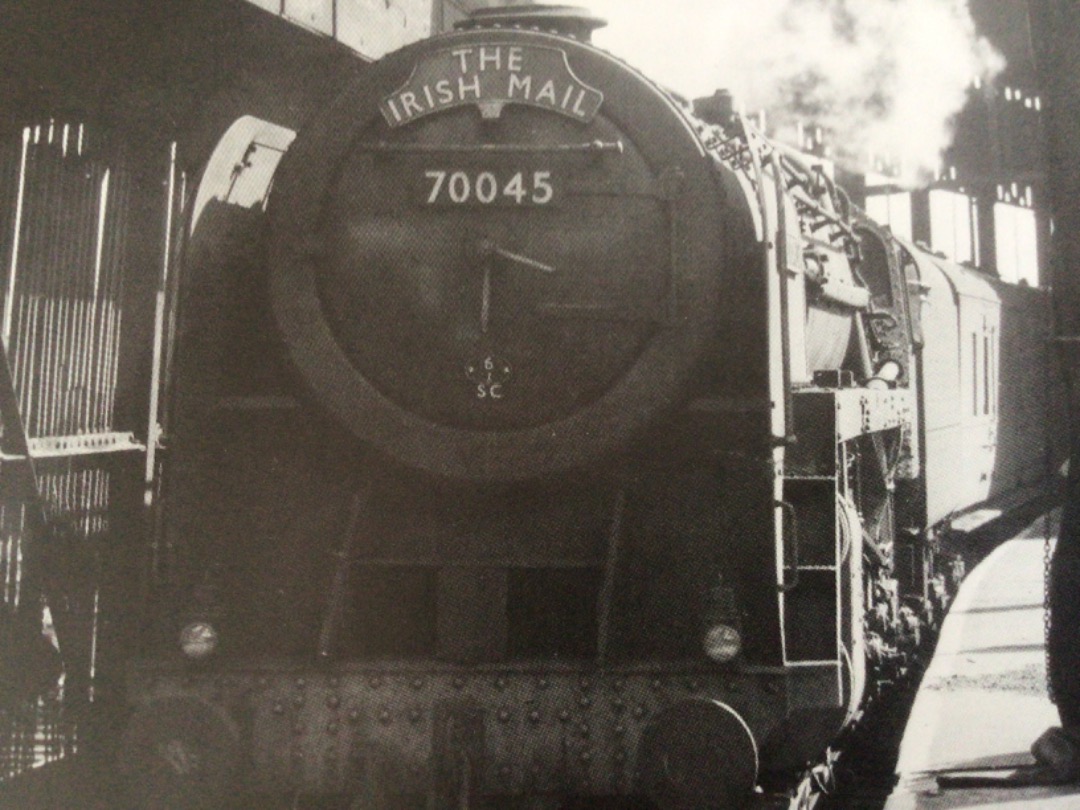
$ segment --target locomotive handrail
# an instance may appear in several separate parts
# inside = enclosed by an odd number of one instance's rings
[[[788,283],[787,216],[786,197],[781,177],[782,168],[780,154],[774,150],[770,159],[777,177],[776,190],[777,219],[776,254],[777,271],[779,275],[781,341],[782,345],[781,358],[781,367],[784,402],[784,443],[794,442],[792,379],[790,333],[790,311]]]
[[[624,154],[625,148],[622,141],[595,141],[577,144],[552,144],[548,145],[516,144],[443,144],[371,142],[359,143],[354,147],[357,152],[390,153],[440,153],[444,152],[457,153],[507,153],[511,154],[528,153],[575,153],[598,154],[609,152]]]
[[[735,117],[741,127],[747,151],[750,155],[750,163],[754,171],[754,190],[761,213],[761,245],[765,250],[765,265],[767,273],[769,265],[778,249],[775,243],[780,237],[779,231],[770,234],[769,205],[765,193],[765,168],[761,163],[761,154],[752,141],[757,133],[742,115]],[[782,444],[787,441],[787,436],[791,435],[791,413],[785,395],[784,400],[784,436],[772,435],[773,441]],[[783,193],[783,189],[779,176],[777,182],[778,200]],[[771,306],[767,283],[766,285],[766,307]],[[781,345],[781,355],[787,357],[787,348]],[[792,388],[785,383],[785,389]],[[785,280],[781,279],[781,287]]]
[[[775,500],[773,506],[780,509],[789,516],[786,524],[787,530],[781,534],[784,541],[790,539],[792,562],[791,566],[784,564],[781,569],[794,571],[791,581],[787,581],[785,575],[781,574],[782,581],[776,586],[781,593],[789,593],[798,586],[801,568],[799,564],[800,557],[797,516],[794,505],[784,500]],[[784,552],[788,543],[784,542]]]

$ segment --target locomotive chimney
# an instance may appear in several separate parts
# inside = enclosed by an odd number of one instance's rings
[[[607,21],[594,15],[586,9],[578,6],[537,4],[533,5],[516,5],[478,9],[472,12],[468,18],[456,24],[456,28],[466,30],[497,27],[515,27],[540,30],[558,34],[586,42],[590,41],[594,30],[607,25]]]

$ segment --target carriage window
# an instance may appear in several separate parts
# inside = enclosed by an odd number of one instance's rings
[[[893,186],[872,188],[867,190],[866,211],[869,217],[882,224],[888,225],[894,234],[908,239],[912,239],[912,219],[911,196],[910,192],[897,192]]]
[[[1040,284],[1038,268],[1038,232],[1035,213],[1031,208],[999,202],[994,205],[994,216],[996,243],[997,269],[1002,280],[1014,283],[1025,281],[1032,286]]]
[[[931,241],[934,248],[941,251],[957,262],[973,262],[977,259],[975,244],[974,199],[965,194],[943,189],[933,189],[929,194]]]

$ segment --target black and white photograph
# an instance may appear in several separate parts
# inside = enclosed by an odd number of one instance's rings
[[[0,0],[0,808],[38,810],[1080,810],[1080,2],[1050,0]]]

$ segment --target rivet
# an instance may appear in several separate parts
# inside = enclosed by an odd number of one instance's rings
[[[348,718],[351,723],[355,723],[359,721],[360,713],[356,708],[350,710],[348,714]]]
[[[306,685],[306,679],[301,677],[302,678],[297,678],[295,683],[297,688],[304,688]]]
[[[614,756],[616,762],[620,763],[625,762],[626,758],[626,753],[622,750],[618,750]]]
[[[412,709],[409,713],[409,717],[410,721],[416,724],[420,722],[422,718],[422,712],[418,709]]]
[[[508,722],[510,718],[510,712],[505,709],[500,709],[498,713],[498,720],[503,723]]]
[[[625,681],[620,678],[614,681],[613,685],[614,691],[621,691],[625,685]]]
[[[582,696],[579,701],[579,704],[584,708],[588,708],[591,704],[591,699],[587,696]]]
[[[538,682],[538,686],[542,689],[546,689],[549,685],[549,680],[546,678],[540,678]]]
[[[616,697],[613,701],[613,706],[616,711],[622,711],[625,707],[625,701],[620,697]]]
[[[661,679],[654,679],[651,684],[652,688],[655,690],[659,690],[662,685]]]
[[[369,679],[369,684],[371,688],[375,689],[379,689],[383,684],[383,678],[376,676]]]
[[[635,717],[640,718],[644,716],[646,712],[644,707],[639,705],[635,707],[633,713]]]
[[[335,688],[339,687],[340,683],[340,678],[334,676],[329,679],[328,683],[331,688]]]
[[[335,721],[330,721],[327,726],[327,733],[331,735],[335,735],[339,729],[339,724]]]
[[[332,709],[337,709],[340,705],[340,698],[336,695],[331,695],[327,700],[327,706]]]
[[[273,706],[273,714],[280,715],[284,713],[284,706],[280,701],[276,701]]]
[[[570,717],[569,711],[564,709],[559,712],[559,720],[564,723],[568,721]]]
[[[691,681],[690,687],[692,691],[700,691],[702,687],[701,681],[696,679]]]
[[[304,705],[304,695],[296,695],[293,700],[293,703],[298,707]]]
[[[383,709],[379,716],[379,721],[384,725],[389,725],[391,722],[391,716],[389,711]]]
[[[529,713],[528,717],[529,721],[535,724],[539,723],[540,719],[540,712],[534,710]]]
[[[496,679],[495,684],[495,688],[499,690],[505,689],[507,683],[505,678],[500,677]]]
[[[620,723],[615,726],[614,731],[615,736],[621,736],[625,735],[627,729],[624,724]]]
[[[580,688],[583,690],[587,690],[591,688],[591,680],[588,678],[582,678],[580,681]]]
[[[587,763],[591,761],[592,757],[590,751],[586,750],[581,753],[580,757],[582,762]]]
[[[591,732],[589,724],[584,722],[579,725],[579,731],[583,737],[589,737]]]
[[[265,676],[260,676],[257,681],[258,685],[261,687],[266,687],[268,684],[268,678]]]
[[[421,678],[415,678],[412,682],[412,686],[415,690],[419,690],[423,688],[424,684],[424,680]]]

